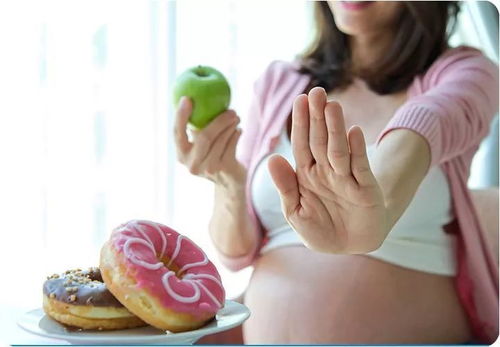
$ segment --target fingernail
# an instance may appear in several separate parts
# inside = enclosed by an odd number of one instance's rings
[[[186,96],[182,96],[179,103],[179,107],[180,109],[184,109],[186,106],[187,102],[187,98]]]

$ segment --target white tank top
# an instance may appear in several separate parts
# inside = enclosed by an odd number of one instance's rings
[[[449,223],[453,218],[451,207],[451,195],[446,177],[438,166],[433,166],[429,171],[421,183],[413,199],[406,210],[391,231],[381,247],[377,250],[366,255],[374,257],[396,265],[425,272],[443,275],[452,276],[456,274],[455,250],[455,237],[444,232],[443,226]],[[300,236],[290,227],[283,215],[279,195],[274,185],[267,167],[268,155],[257,166],[251,185],[251,194],[255,210],[261,222],[267,233],[269,240],[260,251],[263,254],[275,248],[289,246],[304,246]],[[294,168],[295,164],[290,141],[284,129],[273,153],[279,153],[289,161]],[[369,159],[375,147],[370,145],[367,149]]]

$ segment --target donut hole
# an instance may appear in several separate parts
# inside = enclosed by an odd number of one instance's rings
[[[180,273],[180,271],[181,267],[180,267],[174,262],[172,262],[169,266],[170,260],[170,258],[165,256],[163,258],[159,259],[164,265],[169,270],[174,272],[176,277],[180,279],[184,276],[184,273]]]

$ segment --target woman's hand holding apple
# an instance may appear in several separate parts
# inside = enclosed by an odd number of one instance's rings
[[[230,257],[235,257],[247,254],[256,248],[257,240],[248,213],[245,194],[246,170],[236,159],[236,146],[241,133],[237,127],[239,119],[234,111],[228,109],[230,98],[230,90],[228,82],[220,72],[213,68],[205,66],[198,66],[187,70],[178,77],[173,88],[173,100],[177,110],[175,129],[175,138],[178,160],[185,165],[192,174],[207,178],[215,183],[213,213],[209,225],[209,234],[216,248],[223,254]],[[190,142],[186,133],[188,121],[196,130],[192,129],[192,141]]]
[[[200,130],[192,130],[193,137],[193,141],[190,142],[186,133],[188,121],[192,112],[192,101],[187,97],[182,97],[177,110],[176,120],[174,132],[178,160],[187,167],[192,174],[206,178],[221,186],[228,188],[233,186],[240,188],[244,186],[246,177],[246,170],[237,160],[235,155],[236,149],[236,145],[241,134],[241,130],[237,126],[239,122],[239,118],[233,110],[226,110],[209,123],[206,127]]]

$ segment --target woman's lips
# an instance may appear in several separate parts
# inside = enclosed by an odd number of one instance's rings
[[[360,10],[365,8],[369,6],[374,2],[372,1],[341,1],[342,6],[346,9],[351,10]]]

